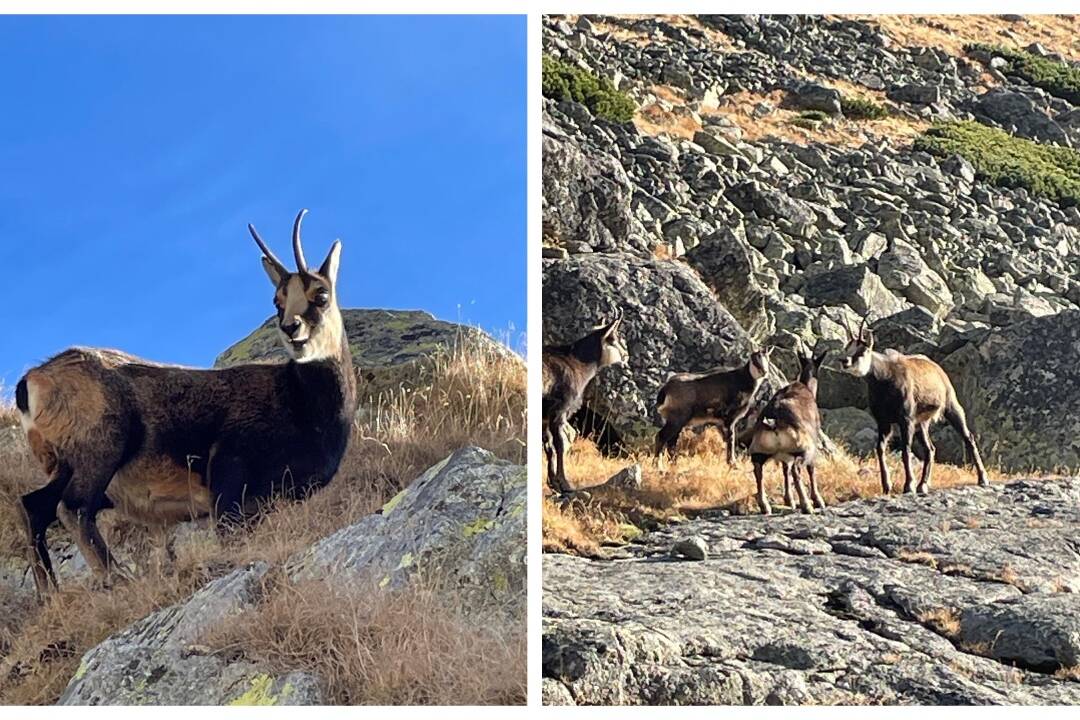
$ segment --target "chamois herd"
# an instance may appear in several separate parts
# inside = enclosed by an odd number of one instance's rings
[[[870,411],[877,424],[876,453],[884,495],[892,489],[884,454],[895,427],[898,431],[904,472],[904,492],[928,493],[936,450],[928,432],[931,425],[943,418],[958,432],[975,467],[979,486],[989,483],[983,462],[950,379],[940,366],[924,355],[906,355],[891,349],[881,352],[874,349],[874,336],[864,316],[856,332],[842,319],[847,340],[839,364],[841,369],[866,381]],[[792,485],[801,510],[808,513],[825,506],[817,485],[815,466],[822,435],[817,401],[818,375],[828,352],[816,354],[800,342],[797,348],[800,370],[796,380],[777,391],[759,412],[749,433],[748,451],[756,482],[756,501],[762,513],[771,514],[771,506],[764,488],[763,471],[767,461],[776,460],[783,471],[785,504],[793,508]],[[663,424],[655,438],[655,456],[674,457],[677,439],[685,426],[716,425],[725,438],[728,464],[735,465],[736,425],[750,413],[756,393],[770,370],[770,348],[753,350],[743,366],[671,375],[657,393],[656,410]],[[566,430],[570,417],[582,407],[584,391],[602,367],[628,362],[628,350],[618,331],[621,318],[600,326],[571,345],[543,347],[543,401],[544,441],[549,486],[564,499],[575,492],[565,473]],[[916,484],[911,462],[912,444],[918,438],[926,456]],[[802,482],[805,471],[809,492]]]

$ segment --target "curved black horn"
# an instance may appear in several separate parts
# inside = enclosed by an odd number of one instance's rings
[[[869,310],[863,317],[859,327],[858,338],[861,342],[863,338],[863,333],[865,326],[869,314]]]
[[[302,273],[308,273],[308,269],[301,245],[301,223],[304,216],[309,210],[303,208],[298,214],[294,222],[293,235],[293,249],[298,271]]]
[[[261,238],[253,225],[249,223],[247,226],[251,235],[264,255],[278,270],[287,275],[289,271],[287,269],[268,247]]]

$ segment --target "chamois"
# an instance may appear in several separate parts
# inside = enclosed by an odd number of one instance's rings
[[[820,417],[817,404],[818,372],[827,354],[826,351],[817,356],[804,346],[799,356],[800,372],[797,380],[776,392],[756,419],[749,448],[757,487],[757,501],[762,514],[771,514],[771,507],[764,488],[763,471],[764,465],[770,458],[779,461],[783,469],[785,504],[791,505],[790,484],[794,484],[802,513],[813,513],[801,480],[801,469],[806,468],[813,505],[820,509],[826,507],[816,484],[815,464],[820,434]]]
[[[256,509],[258,501],[274,493],[297,498],[331,481],[346,449],[357,401],[352,361],[336,296],[341,243],[336,240],[319,269],[309,270],[301,246],[302,209],[294,221],[292,240],[297,272],[290,272],[267,247],[251,224],[247,227],[263,254],[262,264],[275,289],[278,333],[291,359],[279,364],[260,363],[206,370],[154,363],[118,351],[75,347],[28,371],[16,386],[16,402],[32,453],[50,478],[44,487],[22,496],[19,505],[28,540],[30,562],[40,600],[57,585],[46,541],[46,530],[59,516],[100,581],[108,584],[114,574],[124,575],[99,533],[95,518],[101,509],[114,508],[138,521],[169,522],[211,515],[216,522],[242,519]]]
[[[719,426],[727,445],[727,460],[730,465],[735,465],[735,447],[736,425],[748,412],[759,386],[769,371],[771,349],[753,351],[745,365],[732,369],[719,368],[701,373],[680,373],[672,375],[659,390],[656,401],[657,411],[664,424],[657,434],[655,442],[655,454],[658,458],[666,449],[669,457],[674,457],[677,442],[683,427],[713,424]]]
[[[567,442],[564,432],[570,417],[580,409],[586,388],[601,368],[616,364],[625,364],[629,358],[626,344],[618,333],[621,315],[613,321],[600,326],[570,345],[544,346],[542,352],[544,446],[547,463],[548,484],[563,497],[571,493],[572,489],[566,477],[564,464]]]
[[[958,401],[952,384],[944,370],[936,363],[924,355],[905,355],[891,349],[883,353],[874,351],[873,331],[865,328],[866,317],[864,317],[857,334],[852,332],[845,319],[843,323],[848,339],[841,365],[844,370],[866,380],[870,410],[878,425],[876,452],[880,470],[883,493],[889,494],[891,487],[884,454],[894,425],[899,427],[905,478],[904,493],[912,492],[914,481],[911,463],[912,442],[915,429],[926,453],[920,480],[916,489],[919,494],[925,494],[929,489],[935,449],[929,434],[930,426],[944,417],[960,435],[976,467],[978,484],[985,487],[988,481],[981,457],[966,421],[965,411]]]

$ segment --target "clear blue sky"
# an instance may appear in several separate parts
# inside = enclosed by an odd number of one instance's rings
[[[252,221],[279,256],[291,265],[291,221],[301,206],[310,208],[303,231],[308,262],[318,263],[337,236],[343,243],[339,301],[342,306],[424,309],[443,319],[469,322],[522,344],[526,310],[526,25],[524,17],[8,17],[0,17],[0,262],[4,269],[0,298],[5,327],[0,333],[0,382],[10,389],[24,370],[72,344],[114,347],[156,360],[208,367],[218,353],[264,321],[272,312],[272,291],[245,225]]]

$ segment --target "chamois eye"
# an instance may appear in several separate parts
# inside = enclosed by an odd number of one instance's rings
[[[316,305],[321,307],[326,305],[329,301],[329,293],[324,290],[318,292],[315,296],[313,301]]]

